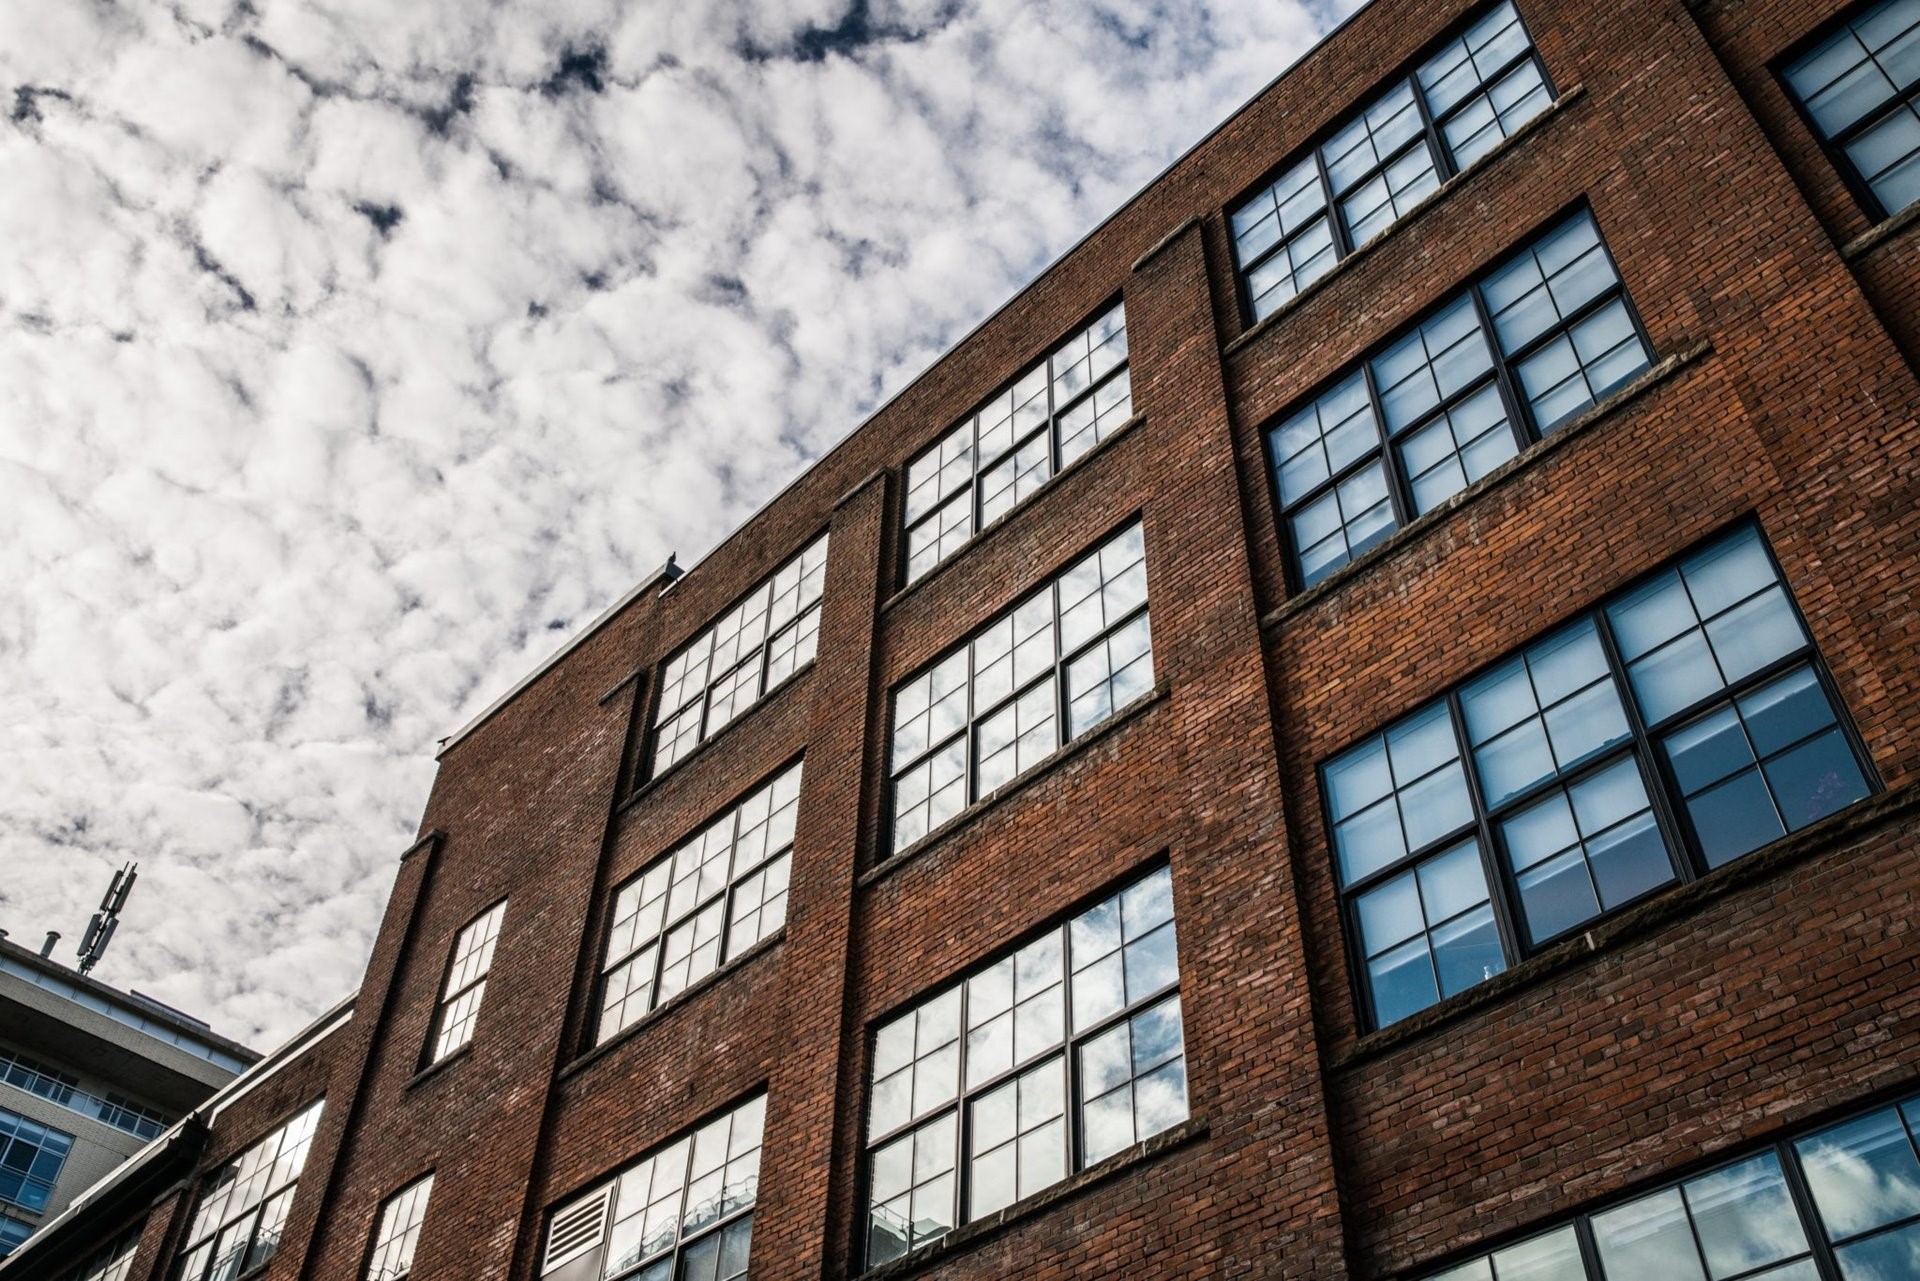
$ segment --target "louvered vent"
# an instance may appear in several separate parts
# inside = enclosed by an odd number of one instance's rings
[[[542,1268],[543,1275],[551,1272],[600,1245],[605,1235],[608,1205],[614,1185],[608,1184],[555,1214],[550,1226],[548,1244]]]

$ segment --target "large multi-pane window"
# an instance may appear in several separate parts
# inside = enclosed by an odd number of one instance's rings
[[[866,1148],[866,1263],[876,1266],[1018,1201],[1187,1119],[1188,1103],[1170,873],[1163,867],[878,1028],[873,1041]]]
[[[229,1281],[264,1265],[277,1250],[306,1157],[324,1105],[317,1101],[217,1171],[202,1192],[183,1252],[179,1281]]]
[[[597,1040],[602,1042],[643,1018],[645,1014],[776,933],[784,925],[802,763],[796,762],[697,834],[644,869],[616,892],[606,949]]]
[[[916,580],[1132,417],[1124,305],[1117,303],[1029,369],[908,464],[905,512],[908,582]]]
[[[1154,685],[1143,533],[1136,521],[988,625],[965,644],[893,689],[891,722],[892,848],[900,851],[1149,690]]]
[[[85,1261],[62,1275],[61,1281],[128,1281],[140,1237],[139,1228],[128,1231],[116,1240],[98,1250]]]
[[[462,929],[454,944],[437,1014],[430,1062],[438,1062],[471,1042],[485,993],[486,981],[500,930],[506,903],[502,900]]]
[[[0,1204],[9,1204],[36,1213],[46,1210],[56,1181],[72,1147],[73,1136],[10,1111],[0,1109]]]
[[[747,1276],[766,1100],[760,1095],[656,1150],[605,1183],[555,1211],[549,1221],[541,1275],[563,1272],[568,1281],[736,1281]]]
[[[1410,78],[1396,82],[1318,147],[1232,211],[1231,222],[1238,268],[1253,321],[1264,319],[1330,269],[1338,259],[1358,249],[1548,106],[1553,98],[1542,65],[1512,3],[1503,3],[1479,19],[1419,67]]]
[[[1516,959],[1664,886],[1703,874],[1864,798],[1873,786],[1803,622],[1758,528],[1743,524],[1326,763],[1321,774],[1350,940],[1373,1024],[1385,1026],[1499,973]]]
[[[1739,1159],[1448,1268],[1427,1281],[1653,1281],[1893,1281],[1920,1276],[1920,1095]]]
[[[412,1267],[433,1184],[433,1175],[429,1174],[404,1188],[386,1201],[382,1208],[366,1270],[367,1281],[404,1281],[412,1275]]]
[[[1266,433],[1295,577],[1303,588],[1312,585],[1516,454],[1649,366],[1650,351],[1591,213],[1582,210],[1548,232],[1284,419]]]
[[[1859,11],[1828,36],[1782,69],[1786,84],[1815,129],[1878,214],[1892,214],[1920,200],[1920,0],[1880,0]]]
[[[680,651],[664,667],[656,709],[652,769],[656,775],[689,754],[814,658],[817,648],[821,600],[829,538],[823,533]]]

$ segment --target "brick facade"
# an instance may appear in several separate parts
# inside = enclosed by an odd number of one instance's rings
[[[1828,0],[1520,0],[1556,96],[1546,113],[1259,326],[1242,320],[1225,209],[1484,6],[1460,0],[1376,0],[1134,199],[677,582],[656,581],[444,754],[416,848],[407,855],[351,1023],[218,1121],[199,1168],[208,1171],[307,1099],[328,1101],[271,1279],[357,1277],[382,1199],[434,1170],[417,1274],[518,1281],[538,1275],[547,1214],[650,1149],[764,1087],[769,1100],[751,1259],[755,1277],[858,1276],[869,1034],[877,1023],[1158,856],[1171,862],[1179,935],[1191,1119],[1170,1133],[887,1271],[950,1277],[1402,1277],[1920,1082],[1920,936],[1914,930],[1920,762],[1920,220],[1867,221],[1774,78],[1778,57],[1841,11]],[[1403,1022],[1369,1032],[1359,1008],[1316,771],[1330,757],[1729,524],[1751,516],[1766,534],[1879,778],[1869,800],[1699,880],[1668,889]],[[1652,370],[1318,586],[1290,592],[1263,429],[1569,209],[1591,208],[1651,341]],[[897,857],[888,857],[888,691],[1137,514],[1144,520],[1157,683],[1150,696]],[[1117,294],[1126,300],[1135,420],[924,579],[903,588],[901,512],[906,461]],[[601,1047],[590,1044],[612,890],[792,760],[805,757],[785,931]],[[649,780],[645,733],[663,664],[821,529],[831,529],[818,659],[684,761]],[[508,904],[474,1043],[445,1063],[421,1069],[453,936],[500,898]],[[187,1185],[150,1215],[134,1277],[164,1277],[162,1229]]]

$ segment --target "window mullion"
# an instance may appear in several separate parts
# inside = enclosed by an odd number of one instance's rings
[[[1596,1242],[1592,1231],[1590,1214],[1581,1213],[1574,1216],[1574,1233],[1584,1275],[1589,1278],[1600,1278],[1604,1276]]]
[[[1406,82],[1411,90],[1411,95],[1422,120],[1423,132],[1434,164],[1438,185],[1442,185],[1459,171],[1440,133],[1417,74],[1408,75]],[[1489,96],[1491,106],[1491,79],[1482,79],[1482,85]]]
[[[1472,807],[1483,869],[1488,882],[1489,900],[1502,946],[1514,964],[1527,955],[1519,925],[1521,918],[1513,903],[1518,887],[1510,887],[1505,870],[1504,845],[1497,838],[1484,797],[1458,691],[1445,695],[1451,725],[1459,749],[1469,802]]]
[[[1681,822],[1675,801],[1681,793],[1670,769],[1641,713],[1605,607],[1588,615],[1595,621],[1597,637],[1626,718],[1635,753],[1640,759],[1643,780],[1649,782],[1648,796],[1658,826],[1667,844],[1670,860],[1682,882],[1691,881],[1703,874],[1704,860],[1694,849],[1685,824]]]
[[[1813,1263],[1822,1281],[1843,1281],[1833,1249],[1817,1211],[1800,1165],[1795,1144],[1788,1139],[1771,1146],[1778,1160],[1789,1196],[1809,1241]]]
[[[1485,343],[1492,358],[1495,383],[1507,414],[1509,429],[1515,439],[1517,452],[1540,438],[1541,434],[1533,423],[1530,408],[1520,394],[1513,368],[1515,362],[1508,359],[1500,343],[1478,281],[1466,289]]]
[[[1325,201],[1324,216],[1328,219],[1336,259],[1344,259],[1355,250],[1344,222],[1326,165],[1322,146],[1316,145],[1312,151],[1317,175]]]
[[[1362,363],[1363,383],[1369,399],[1369,406],[1379,443],[1381,464],[1391,505],[1394,511],[1396,527],[1404,527],[1413,519],[1414,506],[1410,485],[1396,456],[1372,359]],[[1357,463],[1350,471],[1357,470],[1364,464]],[[1345,514],[1340,512],[1344,530]]]

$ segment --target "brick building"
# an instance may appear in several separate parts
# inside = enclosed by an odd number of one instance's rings
[[[0,1277],[538,1278],[803,1277],[1909,1278],[1920,1276],[1920,837],[1920,382],[1920,1],[1377,0],[1207,137],[685,575],[667,566],[450,742],[357,997],[239,1082],[146,1162],[0,1266]]]

